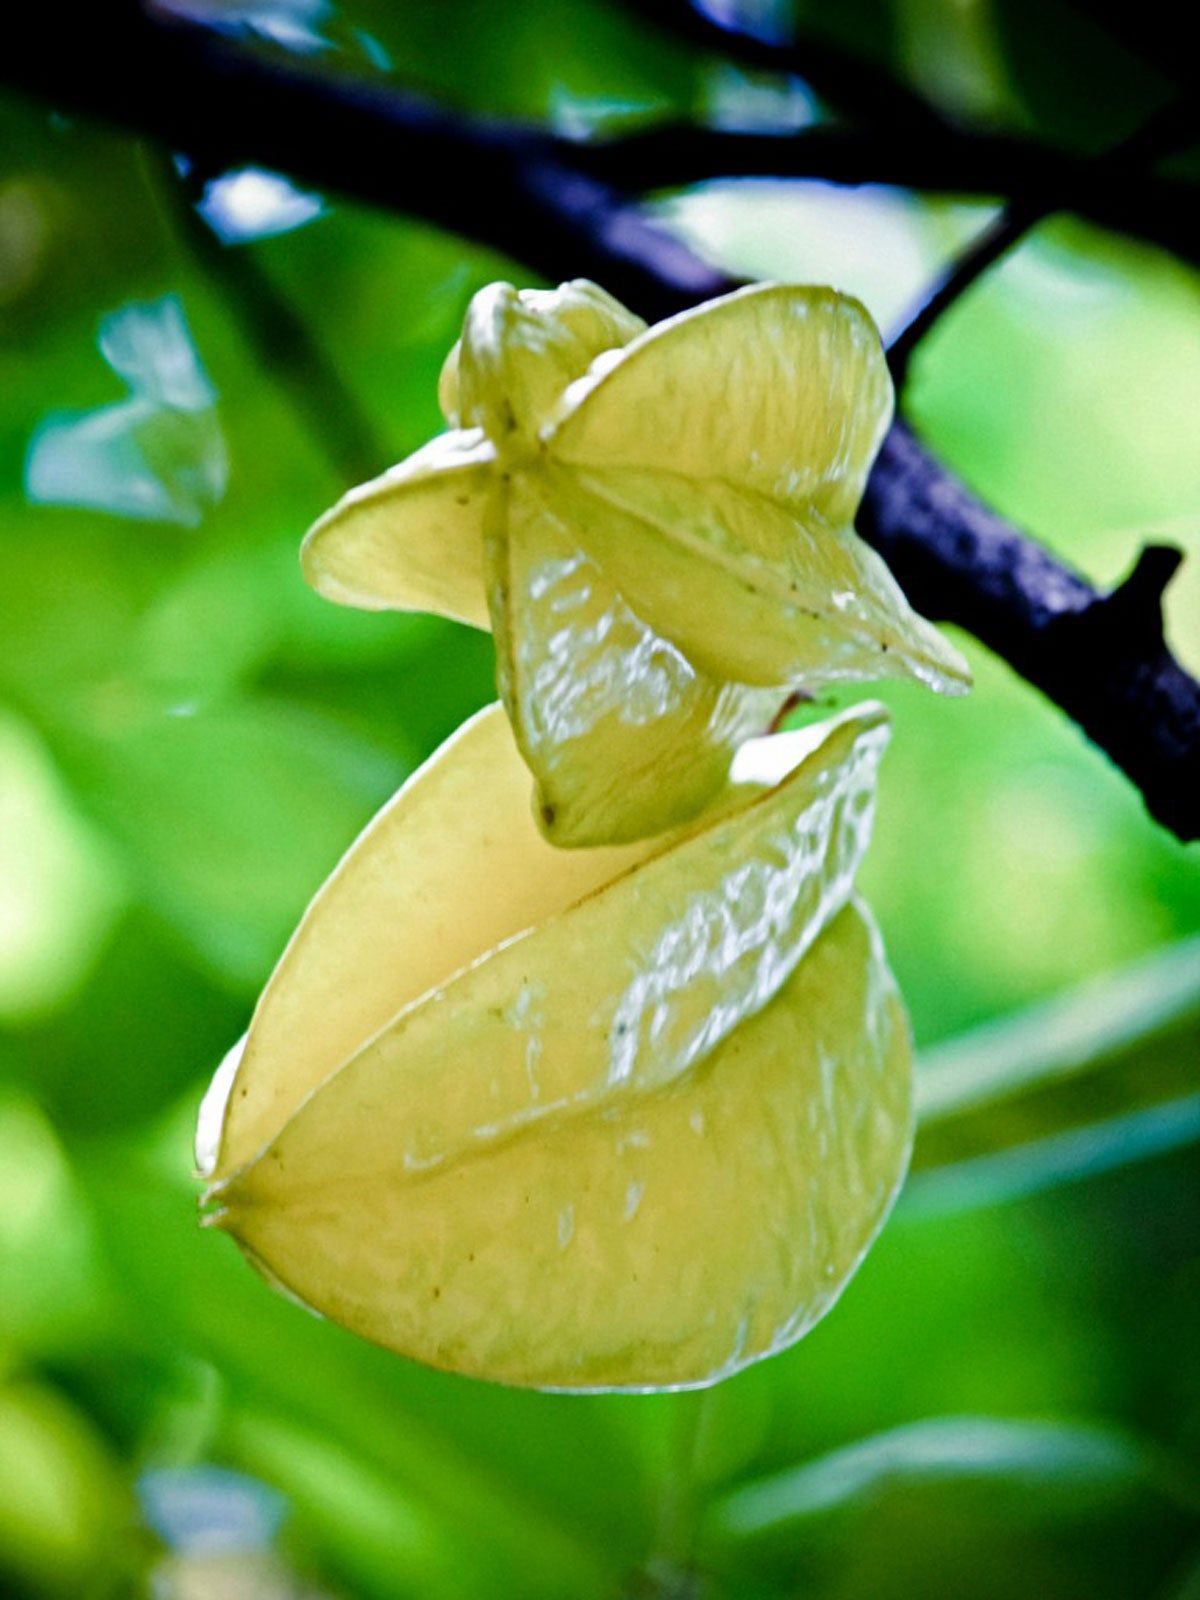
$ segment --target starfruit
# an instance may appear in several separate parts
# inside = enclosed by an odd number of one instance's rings
[[[450,429],[384,476],[351,492],[310,530],[303,551],[304,572],[319,592],[345,604],[435,611],[495,632],[498,688],[536,785],[539,825],[559,846],[626,842],[664,831],[694,817],[723,785],[736,746],[770,725],[786,695],[835,682],[908,676],[944,693],[964,690],[970,675],[959,653],[910,607],[885,565],[852,529],[867,475],[891,416],[892,391],[877,332],[860,303],[831,289],[766,284],[739,291],[649,328],[595,285],[580,280],[546,292],[494,284],[476,294],[442,374],[438,397]]]
[[[852,889],[871,825],[876,767],[888,734],[883,710],[868,705],[817,727],[748,744],[726,789],[697,822],[651,842],[563,852],[545,842],[527,807],[527,772],[499,706],[476,716],[416,773],[357,841],[311,905],[260,1001],[247,1036],[219,1072],[202,1111],[197,1153],[210,1178],[209,1215],[274,1283],[361,1335],[434,1366],[520,1385],[576,1390],[681,1387],[708,1384],[799,1338],[834,1302],[881,1225],[907,1166],[912,1120],[909,1030],[873,924]]]

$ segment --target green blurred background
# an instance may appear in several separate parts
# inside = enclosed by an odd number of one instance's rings
[[[357,449],[375,471],[436,430],[435,375],[473,289],[528,270],[416,223],[330,201],[301,226],[226,246],[183,205],[161,152],[10,95],[0,100],[0,1594],[26,1597],[323,1597],[792,1596],[828,1600],[1194,1600],[1200,1592],[1200,863],[1148,820],[1134,791],[1058,712],[967,639],[978,688],[965,702],[887,689],[897,723],[866,880],[925,1055],[925,1118],[911,1188],[842,1305],[801,1345],[704,1396],[569,1398],[512,1392],[425,1371],[371,1348],[272,1295],[224,1240],[197,1230],[189,1139],[199,1096],[308,898],[359,827],[433,746],[493,693],[490,641],[436,619],[343,612],[305,591],[295,556],[304,527],[348,485],[288,382],[247,335],[222,251],[292,305],[366,417]],[[1061,218],[1045,225],[940,324],[915,366],[909,410],[925,436],[977,489],[1101,583],[1116,581],[1149,536],[1192,552],[1167,602],[1173,647],[1200,671],[1200,281],[1165,255]],[[796,127],[825,111],[808,89],[691,49],[602,0],[209,4],[206,11],[255,11],[260,25],[478,109],[606,130],[669,114],[745,126]],[[953,113],[1085,151],[1102,148],[1154,109],[1166,86],[1076,8],[1017,0],[857,0],[797,7],[796,22],[883,61]],[[735,272],[834,283],[862,295],[886,332],[991,206],[808,183],[737,182],[660,197],[653,205],[703,253]],[[134,323],[163,358],[188,363],[186,329],[215,398],[182,421],[77,420],[127,397],[96,347],[100,319],[138,302],[160,307]],[[307,215],[301,202],[253,178],[208,195],[214,221],[262,235]],[[30,499],[36,439],[72,411],[74,480]],[[135,490],[151,516],[116,515]],[[777,23],[789,6],[743,10]]]

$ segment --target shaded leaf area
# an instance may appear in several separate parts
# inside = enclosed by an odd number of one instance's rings
[[[928,1419],[845,1447],[785,1473],[743,1485],[714,1504],[708,1517],[713,1566],[729,1565],[743,1576],[749,1568],[821,1585],[821,1592],[839,1596],[868,1592],[888,1599],[913,1593],[917,1583],[931,1591],[996,1597],[1011,1592],[1011,1563],[1020,1559],[1023,1582],[1052,1581],[1063,1548],[1103,1545],[1110,1581],[1134,1586],[1169,1575],[1200,1507],[1200,1482],[1188,1464],[1173,1461],[1147,1441],[1095,1423],[958,1416]],[[1149,1563],[1122,1546],[1134,1531],[1153,1531],[1161,1553]],[[878,1559],[877,1543],[888,1536],[895,1541],[886,1568]]]
[[[379,799],[494,689],[490,641],[433,619],[353,615],[307,593],[296,560],[302,530],[344,490],[207,271],[193,261],[130,141],[4,98],[0,112],[0,728],[0,1589],[23,1599],[144,1594],[149,1574],[227,1594],[249,1574],[280,1599],[685,1593],[689,1543],[707,1596],[992,1600],[1192,1600],[1200,1527],[1180,1483],[1200,1462],[1197,1148],[1163,1133],[1196,1068],[1196,1020],[1186,974],[1200,913],[1195,857],[1149,827],[1126,783],[980,649],[970,701],[936,705],[900,685],[885,694],[896,723],[865,880],[932,1074],[965,1084],[924,1127],[910,1198],[831,1317],[797,1348],[704,1396],[581,1400],[508,1392],[400,1363],[275,1297],[226,1242],[196,1228],[188,1139],[203,1081],[238,1031],[296,912]],[[1162,256],[1066,220],[1048,225],[947,317],[913,369],[912,410],[925,438],[984,494],[1101,582],[1117,581],[1140,539],[1177,541],[1191,553],[1167,596],[1168,634],[1194,669],[1199,619],[1196,281]],[[343,43],[360,27],[408,79],[474,107],[617,133],[650,116],[793,123],[823,105],[814,87],[692,48],[610,4],[361,5],[256,6]],[[431,230],[333,204],[302,228],[238,246],[310,329],[397,460],[434,432],[437,371],[473,289],[521,269]],[[1086,152],[1142,120],[1165,80],[1081,8],[1008,0],[988,9],[853,2],[778,8],[958,113],[971,110]],[[27,444],[49,412],[104,408],[118,393],[95,344],[106,314],[175,294],[214,390],[231,464],[227,492],[196,529],[25,502]],[[666,199],[662,214],[727,270],[838,284],[890,325],[981,218],[980,207],[816,184],[700,184]],[[811,1509],[739,1540],[721,1524],[729,1507],[799,1481]],[[193,1530],[223,1504],[224,1554],[156,1518],[148,1482],[170,1472]],[[279,1527],[246,1531],[264,1485],[283,1497]],[[1100,1135],[1115,1159],[1075,1158],[1070,1142]],[[664,1555],[665,1509],[684,1524]],[[1036,1174],[1059,1144],[1052,1191]]]
[[[1153,1316],[1144,1310],[1151,1283],[1175,1283],[1187,1232],[1159,1241],[1153,1261],[1139,1265],[1137,1241],[1114,1239],[1101,1254],[1109,1284],[1096,1298],[1097,1261],[1080,1261],[1099,1204],[1132,1220],[1145,1193],[1060,1190],[1057,1238],[1045,1209],[1024,1216],[1035,1247],[976,1219],[890,1232],[837,1316],[802,1347],[704,1396],[588,1400],[523,1394],[432,1374],[367,1346],[272,1295],[226,1245],[194,1229],[188,1187],[179,1180],[188,1133],[186,1108],[148,1142],[97,1149],[71,1172],[59,1155],[38,1227],[26,1226],[23,1264],[12,1224],[3,1240],[13,1270],[0,1335],[13,1351],[41,1349],[43,1363],[84,1441],[71,1457],[87,1496],[125,1495],[127,1529],[133,1521],[122,1458],[183,1474],[215,1461],[281,1489],[289,1506],[276,1549],[289,1564],[318,1567],[365,1596],[491,1594],[500,1580],[527,1594],[611,1594],[654,1546],[660,1499],[672,1472],[670,1439],[696,1403],[704,1404],[694,1461],[701,1563],[719,1592],[789,1594],[801,1574],[824,1594],[908,1594],[917,1582],[955,1583],[965,1597],[1002,1595],[1000,1552],[1017,1552],[1034,1573],[1075,1575],[1052,1592],[1123,1596],[1164,1574],[1196,1532],[1195,1469],[1115,1423],[1083,1420],[1104,1395],[1114,1360],[1142,1351],[1157,1390],[1139,1405],[1149,1426],[1189,1359],[1160,1287]],[[54,1333],[26,1298],[24,1326],[14,1320],[33,1262],[71,1326]],[[2,1130],[8,1150],[54,1150],[49,1129],[9,1106]],[[86,1548],[117,1571],[131,1551],[104,1527]],[[924,1309],[897,1326],[880,1321],[906,1292]],[[890,1432],[826,1450],[873,1418]],[[961,1409],[950,1417],[903,1422],[939,1399]],[[1076,1332],[1083,1311],[1106,1313],[1085,1341]],[[19,1464],[32,1449],[17,1432],[4,1441]]]
[[[128,306],[102,320],[97,338],[102,356],[129,391],[127,399],[89,413],[48,417],[32,440],[26,464],[26,493],[34,503],[78,505],[138,519],[198,526],[207,510],[224,494],[228,472],[227,452],[214,413],[217,398],[192,347],[179,301],[169,297],[154,304]]]
[[[969,1417],[929,1419],[850,1446],[783,1475],[741,1487],[715,1506],[711,1518],[718,1533],[732,1539],[767,1540],[789,1525],[864,1503],[894,1487],[995,1481],[1016,1490],[1029,1489],[1043,1491],[1042,1513],[1053,1514],[1055,1496],[1084,1510],[1095,1502],[1130,1493],[1149,1493],[1186,1514],[1200,1504],[1200,1482],[1142,1441],[1093,1425]]]
[[[602,1593],[636,1549],[638,1482],[628,1443],[583,1424],[573,1442],[518,1420],[569,1401],[524,1397],[445,1378],[431,1387],[423,1370],[370,1348],[268,1293],[228,1245],[197,1235],[187,1190],[177,1183],[105,1158],[92,1167],[87,1181],[115,1277],[124,1289],[111,1334],[117,1361],[135,1381],[142,1362],[177,1368],[181,1350],[221,1373],[212,1430],[200,1446],[277,1484],[296,1500],[297,1521],[342,1525],[342,1510],[360,1501],[351,1521],[369,1529],[381,1558],[367,1593],[487,1593],[504,1573],[514,1590],[533,1594]],[[351,1474],[333,1507],[322,1502],[344,1459]],[[102,1354],[82,1380],[103,1387],[107,1362]],[[599,1492],[591,1473],[607,1454],[609,1490]],[[455,1533],[465,1518],[475,1531],[470,1548]],[[554,1460],[565,1481],[550,1484],[546,1476]],[[355,1547],[354,1527],[341,1526],[340,1540]],[[530,1546],[539,1553],[533,1570],[523,1565]],[[171,1200],[172,1226],[161,1228],[166,1202]]]
[[[924,1058],[918,1093],[919,1136],[905,1204],[911,1214],[931,1214],[945,1208],[995,1202],[1200,1140],[1200,942],[1191,939],[1131,968],[929,1051]]]

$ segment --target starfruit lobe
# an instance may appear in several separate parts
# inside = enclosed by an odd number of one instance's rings
[[[542,841],[519,800],[521,762],[502,717],[486,712],[428,764],[357,844],[314,903],[255,1015],[247,1046],[206,1113],[218,1127],[213,1217],[280,1286],[362,1335],[429,1364],[514,1384],[570,1389],[683,1387],[711,1382],[795,1339],[833,1303],[881,1224],[905,1169],[911,1135],[910,1051],[906,1024],[872,924],[851,893],[869,830],[875,770],[887,733],[881,710],[866,707],[814,730],[765,742],[791,752],[791,770],[771,787],[754,786],[654,850],[556,852]],[[519,866],[499,877],[498,907],[478,909],[479,860],[460,866],[461,893],[451,893],[456,864],[440,823],[447,800],[468,837],[490,834],[498,865],[518,838]],[[542,860],[542,884],[530,884],[530,864]]]
[[[594,561],[576,547],[571,526],[557,517],[536,474],[516,474],[503,493],[501,517],[485,539],[499,690],[521,752],[536,779],[535,814],[548,840],[563,848],[629,841],[662,833],[696,816],[725,784],[734,750],[770,725],[780,707],[781,691],[728,683],[697,670],[678,649],[645,625]]]
[[[461,338],[451,350],[439,380],[439,404],[451,425],[481,427],[497,450],[509,456],[536,452],[538,433],[558,403],[565,388],[603,355],[626,344],[647,326],[597,286],[585,280],[574,280],[551,290],[519,290],[502,281],[488,286],[471,298]]]
[[[601,361],[567,389],[542,433],[559,505],[570,505],[581,547],[605,570],[637,613],[703,669],[734,681],[811,689],[827,682],[910,676],[943,693],[964,693],[971,676],[961,654],[911,607],[884,564],[852,529],[868,475],[892,416],[893,391],[878,331],[859,301],[831,289],[763,283],[748,287],[657,324],[628,344],[617,361]]]
[[[306,581],[327,600],[371,610],[392,609],[431,612],[486,630],[490,625],[486,597],[483,538],[484,513],[493,484],[494,447],[480,427],[444,433],[374,480],[352,489],[308,531],[301,548],[301,566]]]
[[[964,691],[970,672],[956,648],[913,610],[881,560],[852,526],[870,467],[892,415],[892,389],[877,331],[860,303],[831,289],[767,284],[743,289],[649,328],[594,285],[577,280],[550,291],[493,284],[475,294],[440,378],[439,399],[452,430],[387,475],[348,497],[314,528],[303,548],[306,575],[327,597],[370,605],[428,608],[491,629],[496,641],[496,684],[534,782],[533,810],[549,840],[572,849],[653,836],[699,814],[718,793],[739,742],[772,726],[783,701],[841,683],[908,676],[944,694]]]
[[[484,554],[484,518],[499,448],[507,461],[534,451],[537,432],[568,382],[585,372],[596,358],[635,337],[646,325],[597,286],[580,279],[551,290],[517,290],[508,284],[493,284],[472,298],[462,338],[450,350],[439,378],[439,402],[450,429],[378,477],[351,490],[313,525],[303,541],[300,560],[306,581],[329,601],[363,608],[428,611],[485,629],[490,627]]]

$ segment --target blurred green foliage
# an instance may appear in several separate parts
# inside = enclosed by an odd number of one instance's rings
[[[1195,856],[1151,825],[1131,789],[1057,712],[976,647],[977,692],[964,703],[889,690],[897,726],[866,883],[930,1061],[917,1179],[841,1307],[797,1348],[706,1395],[580,1399],[509,1392],[421,1370],[364,1345],[269,1293],[227,1243],[196,1228],[188,1142],[198,1096],[310,894],[356,831],[421,757],[493,692],[490,641],[435,620],[342,612],[305,592],[295,558],[299,534],[345,486],[182,232],[160,166],[129,140],[9,97],[0,102],[0,1020],[0,1593],[35,1597],[200,1596],[683,1596],[689,1552],[712,1594],[833,1600],[1186,1599],[1200,1571],[1200,1201],[1196,1067],[1200,1060],[1200,873]],[[1062,219],[1046,226],[948,316],[919,358],[911,402],[920,429],[970,482],[1101,582],[1117,579],[1146,535],[1173,539],[1193,552],[1168,600],[1174,646],[1200,668],[1200,285],[1163,256]],[[348,1],[328,25],[409,80],[478,109],[586,124],[794,103],[789,90],[678,45],[612,4]],[[952,109],[1091,150],[1133,127],[1163,89],[1153,70],[1065,0],[857,0],[842,7],[758,7],[864,49]],[[397,459],[435,429],[435,374],[472,290],[521,267],[407,221],[336,204],[318,222],[241,249],[295,306]],[[232,468],[227,496],[196,530],[25,503],[25,451],[48,413],[109,405],[121,391],[94,348],[102,315],[174,293],[214,386]],[[983,209],[813,184],[738,183],[661,198],[661,215],[734,271],[836,282],[861,294],[886,329]],[[262,1484],[285,1497],[282,1525],[260,1515]]]

